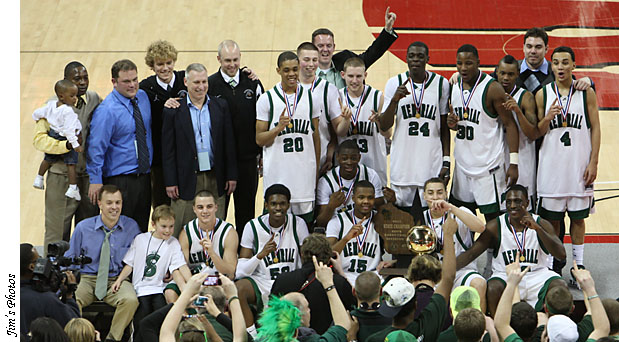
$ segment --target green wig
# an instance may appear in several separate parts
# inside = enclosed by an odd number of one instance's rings
[[[269,307],[263,311],[261,316],[258,321],[260,328],[257,329],[258,333],[256,340],[261,341],[270,341],[293,342],[298,340],[294,337],[297,329],[301,324],[300,310],[289,301],[281,299],[273,295],[269,302]]]

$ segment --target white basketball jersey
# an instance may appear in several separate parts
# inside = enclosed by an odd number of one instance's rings
[[[509,222],[509,214],[507,213],[498,217],[498,244],[494,249],[494,256],[492,264],[492,271],[504,273],[506,265],[510,264],[516,261],[517,252],[520,250],[516,238],[520,243],[524,251],[524,261],[519,261],[521,267],[525,267],[530,266],[532,271],[548,267],[548,257],[549,253],[539,239],[534,229],[526,229],[522,232],[515,232],[512,225]],[[533,219],[540,225],[540,219],[538,215],[532,214]]]
[[[185,225],[183,228],[187,236],[189,247],[189,257],[188,264],[193,273],[202,273],[215,274],[217,270],[211,259],[207,254],[199,241],[206,236],[210,237],[215,248],[215,253],[222,259],[224,255],[224,246],[225,240],[229,231],[234,228],[230,223],[217,219],[214,229],[214,232],[210,232],[201,230],[198,225],[198,219],[196,218]]]
[[[458,167],[468,176],[479,176],[488,175],[490,170],[503,166],[504,150],[503,128],[499,123],[498,114],[491,114],[486,110],[484,101],[490,84],[496,80],[481,71],[481,78],[473,94],[468,106],[467,115],[464,115],[464,108],[459,83],[454,84],[451,94],[451,103],[455,113],[459,118],[454,150],[454,157]],[[467,99],[472,89],[463,91],[464,100]]]
[[[255,281],[270,282],[271,287],[273,282],[280,273],[289,272],[301,267],[300,247],[304,238],[309,234],[306,226],[302,219],[288,212],[286,222],[282,227],[276,229],[270,227],[268,221],[269,215],[265,214],[251,220],[245,227],[243,235],[251,234],[252,239],[241,239],[244,241],[251,241],[251,245],[246,245],[242,244],[242,247],[252,249],[255,256],[262,250],[273,234],[275,235],[274,240],[278,247],[277,251],[271,253],[263,258],[258,265],[251,276]]]
[[[512,111],[513,116],[519,132],[519,144],[518,155],[519,153],[518,171],[519,175],[518,180],[518,184],[525,186],[528,192],[529,198],[536,198],[536,174],[537,170],[536,163],[536,158],[535,141],[530,140],[523,132],[516,113]],[[523,88],[517,88],[517,90],[513,96],[514,100],[518,103],[519,107],[522,108],[522,100],[527,90]],[[510,167],[509,150],[506,133],[505,136],[504,152],[505,168],[506,170]],[[530,200],[529,209],[531,209],[532,204]]]
[[[305,89],[309,89],[312,95],[313,104],[320,114],[318,129],[320,136],[321,147],[320,168],[326,163],[327,147],[330,140],[330,135],[328,127],[332,120],[341,115],[341,111],[339,107],[338,96],[339,96],[337,87],[325,80],[321,78],[316,77],[314,83],[306,85],[302,84]]]
[[[308,89],[300,87],[297,107],[291,121],[293,128],[288,127],[279,133],[272,145],[263,147],[263,187],[264,191],[274,184],[283,184],[291,190],[291,203],[314,201],[315,193],[315,181],[311,181],[316,178],[316,157],[312,135],[315,128],[312,124],[312,118],[317,116],[318,112],[313,106],[312,97]],[[266,92],[266,96],[261,96],[258,101],[257,108],[264,107],[264,100],[269,103],[265,106],[269,109],[268,120],[268,131],[277,126],[279,116],[286,107],[285,96],[279,84]],[[293,111],[295,94],[288,95],[291,112]]]
[[[538,196],[544,197],[593,196],[593,186],[585,187],[583,176],[590,159],[591,151],[591,137],[589,117],[587,111],[586,91],[574,91],[567,115],[567,127],[564,127],[562,113],[554,117],[544,138],[539,153],[539,158],[537,186]],[[554,82],[543,87],[544,103],[544,109],[546,113],[556,98]],[[563,96],[561,100],[564,107],[567,107],[567,96]]]
[[[392,184],[403,186],[423,186],[424,182],[430,178],[438,176],[441,170],[443,153],[440,137],[441,112],[447,114],[441,106],[441,98],[449,96],[443,89],[448,83],[445,78],[432,72],[426,72],[427,78],[422,100],[421,108],[417,109],[413,97],[413,90],[418,101],[421,96],[421,90],[422,84],[414,84],[414,91],[411,87],[411,82],[407,82],[406,86],[410,94],[399,100],[395,118],[395,128],[391,147],[390,170],[390,180]],[[409,71],[390,78],[385,87],[386,92],[390,89],[393,93],[385,95],[392,99],[395,90],[409,78]],[[390,103],[385,100],[383,112]]]
[[[473,242],[471,232],[467,226],[457,217],[455,219],[459,229],[457,230],[454,238],[455,252],[456,257],[463,253],[472,246]],[[447,217],[447,213],[442,217],[434,219],[431,216],[429,208],[423,214],[424,224],[434,230],[437,237],[439,246],[443,246],[444,236],[442,227]],[[461,269],[464,269],[477,271],[476,261],[473,261]],[[471,214],[474,215],[467,207],[459,207],[459,209]],[[437,254],[440,261],[443,262],[443,254],[439,252]]]
[[[340,254],[343,269],[346,277],[352,285],[360,273],[367,271],[375,271],[382,258],[382,254],[379,234],[375,231],[373,221],[367,227],[366,222],[363,222],[364,228],[364,232],[356,238],[348,241]],[[326,237],[334,237],[340,240],[349,232],[353,225],[353,209],[336,214],[338,215],[327,224]],[[367,233],[367,234],[363,243],[363,235]],[[363,219],[356,218],[357,223]],[[358,256],[360,252],[363,256]]]
[[[375,199],[383,196],[382,188],[380,183],[380,179],[374,170],[359,163],[357,175],[352,180],[341,179],[342,184],[340,186],[340,178],[339,176],[340,166],[334,167],[321,177],[319,181],[317,197],[317,205],[324,205],[328,204],[330,195],[342,188],[345,194],[348,194],[347,201],[337,208],[335,213],[353,208],[352,194],[352,190],[357,182],[363,180],[368,180],[374,185],[375,191]]]
[[[354,116],[357,111],[358,107],[361,106],[356,127],[353,127],[352,121],[346,137],[338,137],[338,144],[346,140],[353,140],[357,142],[361,153],[360,163],[363,163],[377,172],[384,186],[388,185],[387,184],[386,149],[384,137],[381,135],[377,124],[369,121],[372,111],[380,112],[379,103],[382,92],[367,85],[366,84],[362,99],[354,98],[349,94],[350,99],[346,97],[345,88],[340,90],[340,96],[351,109]]]

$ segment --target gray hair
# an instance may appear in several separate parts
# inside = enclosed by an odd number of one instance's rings
[[[224,48],[228,49],[229,48],[237,48],[240,50],[239,46],[238,45],[235,41],[231,40],[223,40],[218,46],[218,56],[221,56],[221,53]]]
[[[203,64],[199,63],[192,63],[188,65],[185,71],[185,75],[187,76],[191,71],[200,72],[206,71],[206,67]]]

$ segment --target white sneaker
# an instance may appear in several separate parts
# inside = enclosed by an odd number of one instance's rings
[[[37,176],[35,179],[34,184],[33,182],[33,187],[39,189],[44,190],[44,179],[41,177]]]
[[[70,188],[66,191],[65,196],[75,199],[76,201],[80,201],[81,200],[81,196],[79,192],[79,188],[73,189]]]

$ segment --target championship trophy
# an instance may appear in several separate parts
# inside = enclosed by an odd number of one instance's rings
[[[393,259],[398,261],[393,267],[385,268],[380,271],[380,275],[396,275],[401,276],[405,275],[412,259],[418,255],[432,253],[440,249],[435,232],[430,228],[424,225],[415,225],[413,217],[408,213],[398,209],[393,204],[387,203],[380,210],[380,214],[375,225],[376,230],[384,241],[384,247],[387,252],[393,255]]]

